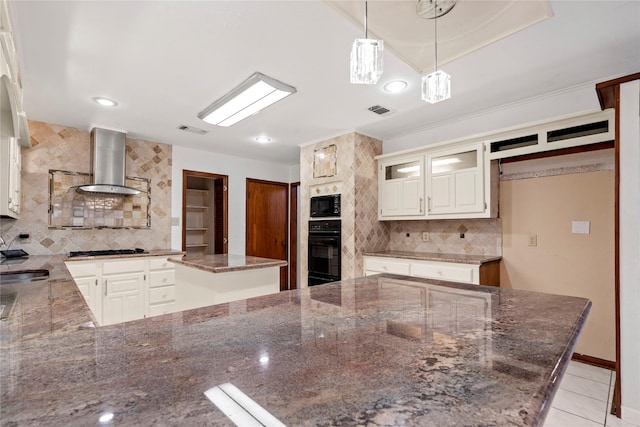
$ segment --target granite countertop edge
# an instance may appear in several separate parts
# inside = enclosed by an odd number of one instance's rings
[[[458,254],[447,253],[427,252],[401,251],[378,251],[364,252],[363,256],[369,256],[395,258],[415,260],[426,261],[432,261],[458,263],[471,264],[476,264],[480,265],[501,260],[503,257],[496,255],[480,255]]]
[[[179,257],[171,257],[167,260],[171,262],[204,271],[215,273],[221,273],[241,271],[274,267],[283,267],[288,265],[288,262],[284,260],[246,256],[237,256],[245,259],[244,263],[240,265],[215,265],[218,263],[225,263],[225,259],[230,255],[226,254],[219,254],[217,255],[212,255],[191,259],[187,259],[183,256]]]
[[[145,253],[131,254],[108,255],[96,256],[83,256],[73,257],[65,256],[63,261],[75,261],[98,260],[110,259],[129,258],[145,257],[164,256],[169,256],[182,255],[186,253],[182,251],[174,250],[168,249],[170,250],[155,250],[149,251]]]

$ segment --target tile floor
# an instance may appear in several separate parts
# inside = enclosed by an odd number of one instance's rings
[[[635,425],[609,414],[609,410],[615,381],[615,372],[577,362],[571,361],[553,401],[552,406],[547,416],[544,427],[637,427]]]

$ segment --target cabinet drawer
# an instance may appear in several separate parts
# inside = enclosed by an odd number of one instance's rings
[[[171,302],[175,300],[175,286],[164,286],[166,287],[153,288],[149,290],[149,303],[152,304]]]
[[[174,268],[175,264],[169,261],[167,257],[153,257],[149,259],[149,266],[150,270],[154,270]]]
[[[449,265],[438,263],[424,263],[412,263],[411,268],[412,276],[427,278],[468,283],[478,283],[477,273],[473,272],[477,270],[477,266],[456,264]]]
[[[396,261],[383,259],[379,258],[365,258],[365,271],[369,271],[382,272],[403,275],[410,275],[410,264],[407,262]]]
[[[175,285],[175,270],[171,270],[161,271],[150,271],[150,280],[149,285],[151,288],[171,285]]]
[[[136,259],[134,260],[130,260],[104,261],[103,266],[103,274],[125,273],[128,272],[143,272],[145,269],[145,261],[142,259]]]
[[[175,302],[166,302],[168,303],[164,303],[153,305],[152,304],[149,308],[149,316],[155,316],[170,313],[172,313],[176,311]]]

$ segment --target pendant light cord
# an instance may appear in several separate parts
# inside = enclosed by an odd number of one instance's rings
[[[436,73],[438,71],[437,60],[437,0],[434,0],[434,33],[435,53],[435,69]]]
[[[365,39],[368,39],[368,35],[367,18],[367,10],[368,6],[367,5],[367,1],[365,1],[365,12],[364,17],[365,35]]]

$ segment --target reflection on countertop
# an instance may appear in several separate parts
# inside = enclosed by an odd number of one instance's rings
[[[234,425],[203,393],[216,386],[231,383],[286,425],[521,425],[541,425],[589,310],[590,302],[586,299],[471,285],[439,284],[423,279],[378,275],[190,310],[99,328],[86,328],[90,313],[71,279],[31,283],[17,289],[17,306],[10,318],[0,322],[2,361],[0,368],[2,422],[12,424],[60,426],[96,424],[101,416],[112,416],[114,425]]]
[[[483,264],[501,260],[502,256],[480,255],[458,254],[445,253],[427,252],[395,251],[390,251],[365,252],[364,255],[367,256],[386,257],[427,261],[434,261],[458,263],[469,264]]]
[[[180,257],[170,257],[169,261],[202,270],[217,273],[248,270],[261,268],[276,267],[283,267],[287,265],[287,261],[274,259],[232,254],[198,255],[187,255]]]

